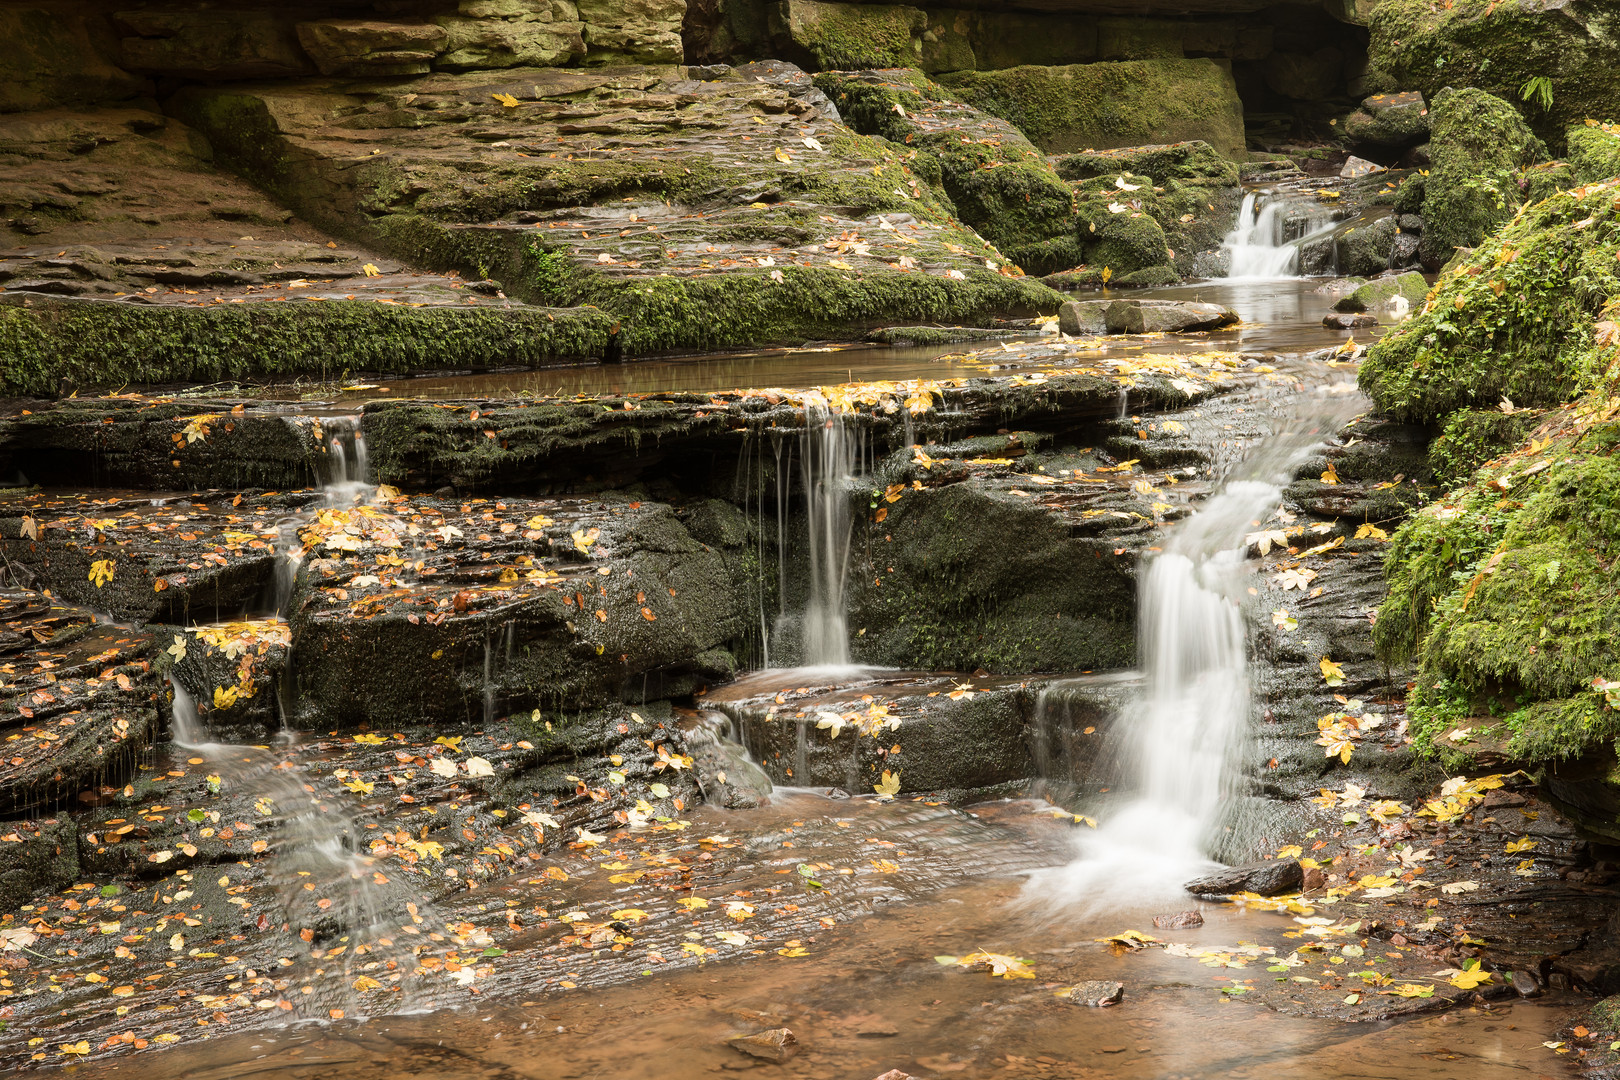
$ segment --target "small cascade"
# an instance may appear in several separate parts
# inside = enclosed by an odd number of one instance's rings
[[[851,522],[848,485],[855,472],[857,446],[841,416],[825,407],[815,408],[807,405],[801,457],[801,478],[805,492],[808,530],[809,592],[802,619],[803,663],[813,666],[847,666],[850,662],[845,583],[850,546]]]
[[[1047,900],[1099,909],[1167,899],[1179,894],[1181,884],[1213,865],[1210,852],[1230,848],[1227,830],[1236,824],[1233,799],[1251,712],[1244,602],[1250,577],[1245,536],[1276,505],[1291,468],[1354,413],[1364,400],[1350,393],[1322,394],[1283,420],[1283,429],[1260,444],[1235,477],[1172,533],[1162,552],[1145,565],[1139,588],[1138,646],[1145,681],[1140,693],[1119,714],[1120,738],[1109,759],[1097,763],[1106,783],[1120,793],[1116,802],[1098,813],[1107,820],[1081,840],[1079,860],[1032,881],[1032,891]],[[1055,752],[1057,717],[1046,715],[1036,721],[1042,736],[1037,753],[1050,760]],[[1042,709],[1051,709],[1051,692],[1042,698]]]
[[[506,620],[499,634],[499,643],[493,637],[484,639],[483,693],[483,719],[486,726],[491,725],[497,718],[499,700],[498,695],[501,678],[512,663],[515,639],[515,620]]]
[[[1331,233],[1339,217],[1333,209],[1306,191],[1281,188],[1266,188],[1245,193],[1233,228],[1223,240],[1222,248],[1229,258],[1228,278],[1258,279],[1298,276],[1301,272],[1301,252],[1305,245]]]
[[[325,442],[328,458],[328,468],[323,491],[327,502],[332,505],[348,505],[369,496],[374,487],[367,483],[369,465],[366,441],[361,426],[361,416],[323,417],[318,428]]]

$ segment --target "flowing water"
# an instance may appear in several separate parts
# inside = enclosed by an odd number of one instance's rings
[[[1244,195],[1234,228],[1223,241],[1223,249],[1231,259],[1227,277],[1235,279],[1268,279],[1290,277],[1300,273],[1301,250],[1305,245],[1331,235],[1341,215],[1307,191],[1294,186],[1282,186],[1252,190]]]
[[[1117,777],[1110,806],[1098,829],[1080,842],[1080,857],[1066,867],[1034,876],[1028,893],[1044,904],[1100,910],[1139,908],[1173,901],[1186,881],[1215,866],[1213,855],[1231,852],[1247,835],[1243,822],[1234,820],[1238,764],[1251,717],[1244,598],[1248,577],[1245,538],[1278,502],[1292,467],[1366,404],[1350,385],[1332,383],[1301,399],[1282,419],[1277,433],[1262,442],[1190,519],[1175,527],[1163,551],[1148,560],[1140,584],[1138,646],[1144,681],[1136,701],[1126,708],[1125,737],[1109,766]],[[1038,710],[1064,691],[1060,683],[1044,692]]]
[[[847,667],[850,659],[845,593],[851,535],[850,484],[856,470],[856,444],[841,415],[825,409],[808,409],[801,455],[801,480],[805,495],[807,527],[808,595],[801,621],[804,663],[818,667]]]

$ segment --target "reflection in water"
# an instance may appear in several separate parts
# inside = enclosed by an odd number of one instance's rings
[[[378,387],[337,393],[331,401],[352,402],[377,398],[420,397],[462,398],[675,392],[707,393],[739,388],[820,386],[856,381],[959,378],[995,373],[998,348],[993,342],[915,347],[864,346],[788,349],[682,358],[647,359],[627,363],[562,366],[531,371],[435,376],[380,382]],[[1081,359],[1089,361],[1152,353],[1181,353],[1213,350],[1299,353],[1341,345],[1348,334],[1323,327],[1320,319],[1330,311],[1336,296],[1317,292],[1324,279],[1288,278],[1271,280],[1218,280],[1151,290],[1106,290],[1073,294],[1073,299],[1178,299],[1220,303],[1237,310],[1244,322],[1231,330],[1199,334],[1099,338]],[[1364,342],[1378,335],[1376,329],[1357,332]]]

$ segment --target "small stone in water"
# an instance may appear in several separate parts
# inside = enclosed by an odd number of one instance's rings
[[[1080,983],[1059,994],[1073,1004],[1094,1007],[1106,1007],[1119,1002],[1123,994],[1123,984],[1115,981],[1100,980]]]
[[[1153,921],[1156,928],[1163,929],[1184,929],[1200,927],[1204,924],[1204,917],[1197,911],[1185,911],[1175,915],[1166,915],[1156,916]]]
[[[905,1073],[899,1069],[892,1069],[874,1078],[874,1080],[918,1080],[911,1074]]]
[[[785,1062],[796,1054],[800,1048],[798,1041],[790,1029],[784,1027],[744,1036],[736,1036],[727,1040],[728,1045],[741,1052],[751,1056],[778,1063]]]

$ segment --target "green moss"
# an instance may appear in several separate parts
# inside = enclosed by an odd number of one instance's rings
[[[1435,285],[1432,304],[1374,345],[1360,372],[1361,385],[1383,411],[1399,419],[1430,423],[1461,407],[1494,407],[1504,395],[1518,405],[1555,405],[1576,395],[1601,373],[1604,362],[1594,353],[1593,322],[1609,299],[1620,295],[1620,214],[1615,211],[1616,188],[1612,186],[1576,194],[1562,193],[1523,210],[1510,224],[1488,239]]]
[[[1593,121],[1572,126],[1566,133],[1566,157],[1573,170],[1575,180],[1585,184],[1620,176],[1620,127],[1610,124],[1600,124]]]
[[[1544,414],[1535,410],[1521,410],[1506,414],[1499,409],[1461,409],[1450,415],[1441,434],[1430,444],[1429,461],[1438,484],[1446,490],[1463,484],[1485,463],[1521,445]]]
[[[1050,67],[1027,66],[995,71],[958,73],[941,78],[963,101],[1014,123],[1040,148],[1050,153],[1177,142],[1192,139],[1205,140],[1227,157],[1237,158],[1245,152],[1242,106],[1229,70],[1208,59],[1164,59]]]
[[[817,0],[793,0],[785,6],[788,32],[794,44],[806,52],[816,67],[823,69],[860,69],[905,67],[917,64],[921,57],[921,36],[926,28],[926,17],[920,9],[901,5],[887,5],[830,3]]]
[[[1513,215],[1521,200],[1517,173],[1545,156],[1545,149],[1510,103],[1476,89],[1469,88],[1438,95],[1431,107],[1432,138],[1429,144],[1433,165],[1425,187],[1422,250],[1433,259],[1449,258],[1454,247],[1473,247]]]
[[[1073,195],[1036,148],[996,119],[969,107],[946,102],[947,92],[914,71],[884,72],[880,75],[827,72],[816,77],[816,85],[832,98],[850,127],[910,147],[919,157],[937,165],[939,181],[959,217],[1027,272],[1041,274],[1078,265],[1082,260]]]
[[[1556,141],[1568,126],[1590,117],[1601,120],[1619,119],[1616,102],[1620,102],[1620,16],[1610,4],[1579,4],[1579,15],[1562,4],[1513,3],[1490,0],[1458,0],[1444,5],[1425,0],[1381,0],[1369,14],[1369,66],[1389,74],[1402,88],[1422,91],[1432,101],[1442,87],[1473,87],[1517,102],[1526,79],[1548,77],[1554,86],[1551,110],[1530,109],[1541,136]]]
[[[1173,181],[1206,183],[1222,186],[1237,186],[1241,177],[1236,163],[1216,152],[1210,144],[1202,140],[1191,140],[1164,145],[1151,145],[1087,151],[1060,156],[1052,163],[1059,176],[1072,181],[1112,177],[1125,173],[1149,177],[1156,185],[1165,185]]]
[[[267,302],[194,308],[34,298],[26,307],[19,301],[0,305],[0,393],[54,395],[70,389],[117,387],[125,384],[181,381],[199,383],[250,377],[335,377],[346,371],[405,373],[424,369],[536,364],[600,356],[608,340],[612,320],[601,312],[394,306],[362,301],[328,301],[316,305]]]

